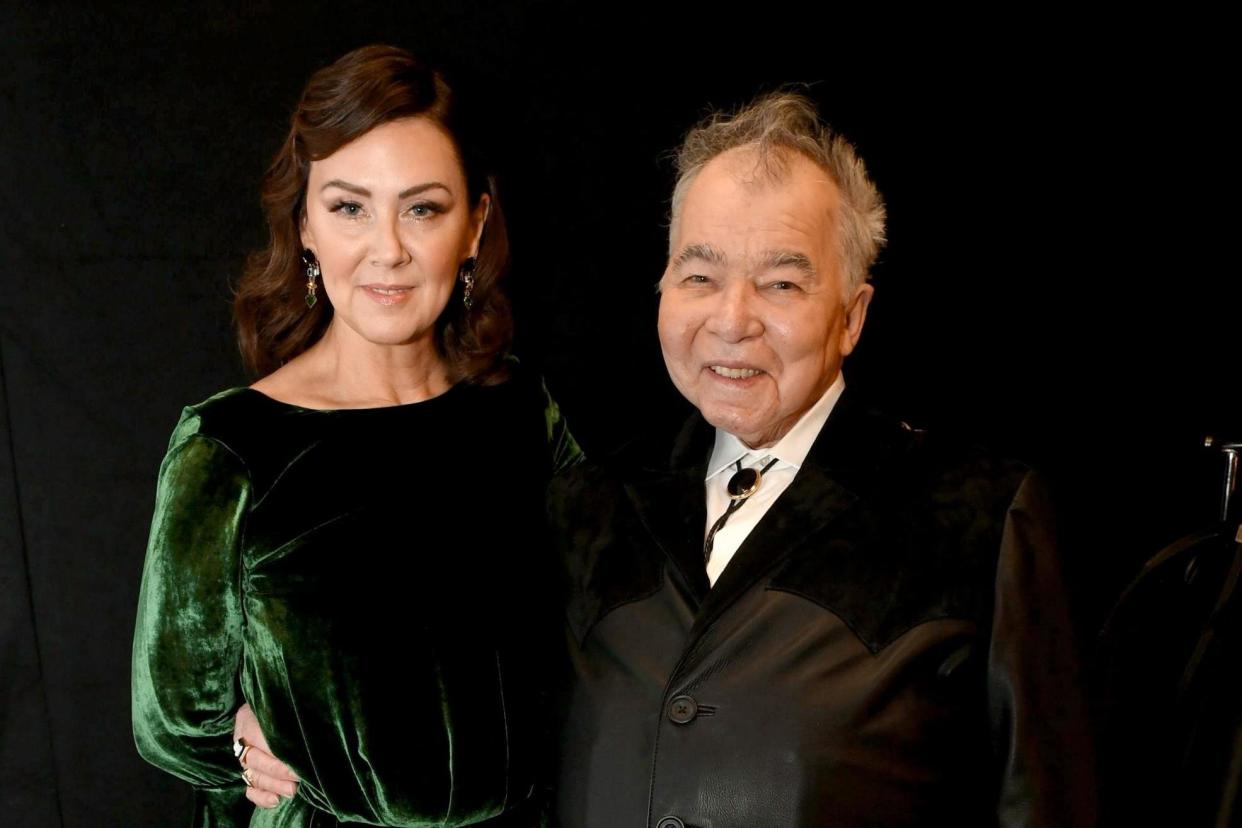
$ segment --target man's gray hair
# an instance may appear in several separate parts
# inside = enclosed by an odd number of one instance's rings
[[[715,157],[735,148],[753,147],[758,155],[758,171],[778,180],[787,171],[787,152],[795,150],[826,171],[840,191],[839,241],[846,302],[867,279],[885,238],[886,213],[883,200],[852,145],[821,120],[816,107],[806,96],[788,90],[765,94],[732,113],[714,112],[689,131],[676,155],[677,178],[671,205],[671,230],[676,228],[685,194],[700,170]]]

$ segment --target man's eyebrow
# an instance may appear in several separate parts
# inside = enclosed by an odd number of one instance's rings
[[[809,257],[800,252],[785,250],[770,250],[763,253],[759,263],[763,269],[774,269],[784,267],[793,267],[809,277],[816,277],[816,270]]]
[[[677,254],[673,261],[674,267],[679,267],[693,260],[697,260],[717,265],[725,265],[727,258],[724,253],[710,245],[701,243],[686,246]]]
[[[439,188],[451,193],[448,187],[439,181],[432,181],[410,187],[402,191],[398,195],[399,200],[413,196],[431,189]],[[321,191],[332,187],[336,187],[364,197],[371,197],[371,193],[368,189],[339,179],[333,179],[324,184]]]

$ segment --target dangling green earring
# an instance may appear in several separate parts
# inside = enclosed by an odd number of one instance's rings
[[[305,299],[308,308],[313,308],[317,301],[316,292],[317,285],[316,280],[321,274],[320,266],[313,252],[308,249],[302,251],[301,258],[306,268],[307,280],[307,292]]]

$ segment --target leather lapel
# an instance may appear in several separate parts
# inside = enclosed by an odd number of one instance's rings
[[[700,607],[690,637],[689,646],[735,602],[777,564],[786,558],[810,536],[821,530],[850,508],[859,499],[849,486],[864,466],[875,461],[877,453],[865,437],[868,430],[859,428],[859,413],[854,406],[852,396],[846,391],[837,403],[792,484],[785,490],[743,542]]]
[[[872,476],[882,457],[890,451],[848,389],[838,401],[793,483],[777,500],[739,548],[714,587],[709,586],[701,553],[706,520],[704,478],[715,431],[697,412],[689,419],[676,439],[667,467],[651,465],[636,474],[624,486],[644,525],[663,550],[695,606],[696,620],[687,647],[744,593],[811,535],[825,527],[856,503],[855,483]]]
[[[714,430],[695,412],[677,436],[668,466],[644,468],[625,484],[625,490],[645,527],[666,555],[685,592],[696,609],[710,590],[702,555],[703,539],[706,516],[704,481]]]
[[[850,507],[857,497],[815,466],[803,465],[789,488],[780,496],[743,542],[700,607],[691,635],[691,643],[741,596],[778,563],[782,561],[807,538],[827,525]]]

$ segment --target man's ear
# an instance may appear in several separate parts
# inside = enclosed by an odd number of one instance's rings
[[[847,355],[853,351],[859,341],[864,324],[869,304],[874,293],[874,287],[870,284],[864,282],[855,292],[854,296],[846,306],[845,323],[841,336],[840,349],[842,356]]]

